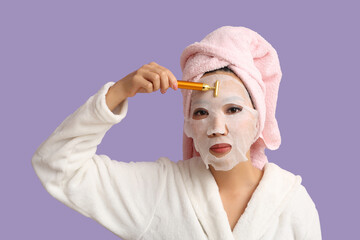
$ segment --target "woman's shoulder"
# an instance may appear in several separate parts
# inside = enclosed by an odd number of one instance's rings
[[[296,215],[298,213],[309,213],[309,211],[316,211],[316,207],[305,186],[303,185],[301,176],[293,173],[281,167],[274,163],[267,163],[265,166],[265,170],[270,170],[272,173],[277,175],[278,180],[282,182],[287,181],[293,182],[294,187],[294,191],[291,198],[291,204],[288,204],[287,211],[291,212]]]
[[[302,177],[300,175],[296,174],[293,173],[287,170],[272,162],[269,162],[264,165],[265,172],[270,172],[271,176],[275,177],[282,181],[287,180],[291,180],[289,179],[296,180],[300,185],[302,181]]]
[[[321,239],[321,233],[319,219],[319,215],[315,205],[306,188],[302,183],[302,177],[282,168],[274,163],[267,163],[265,166],[265,171],[264,176],[268,175],[268,180],[265,180],[267,189],[270,193],[267,195],[271,196],[280,203],[277,207],[280,221],[279,223],[282,227],[291,228],[296,239],[304,239],[308,237],[312,239]]]

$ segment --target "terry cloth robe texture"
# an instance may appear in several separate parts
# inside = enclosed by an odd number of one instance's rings
[[[118,108],[111,112],[107,106],[105,97],[108,90],[115,82],[108,82],[95,94],[60,124],[47,140],[42,143],[36,151],[32,159],[33,168],[47,191],[56,199],[82,214],[93,219],[123,239],[179,239],[183,240],[192,239],[199,240],[204,239],[223,240],[244,239],[248,240],[257,239],[296,240],[321,239],[319,216],[312,200],[301,182],[301,177],[282,169],[274,163],[266,163],[263,177],[251,198],[244,213],[232,232],[221,199],[218,187],[211,173],[198,156],[188,160],[181,160],[176,163],[166,158],[161,158],[153,162],[122,162],[111,160],[107,155],[97,155],[96,150],[108,130],[115,124],[119,123],[127,115],[128,101],[124,101]]]

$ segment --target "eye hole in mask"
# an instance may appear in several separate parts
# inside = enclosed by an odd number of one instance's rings
[[[194,110],[192,116],[193,119],[198,120],[206,118],[209,114],[209,112],[207,109],[203,108],[198,108]],[[228,115],[236,114],[242,111],[243,109],[243,107],[239,105],[234,105],[230,104],[230,106],[223,106],[226,108],[225,113]]]

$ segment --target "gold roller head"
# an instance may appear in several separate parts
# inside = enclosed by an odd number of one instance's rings
[[[217,97],[218,96],[219,88],[219,82],[218,79],[215,83],[215,85],[216,86],[212,87],[207,84],[203,84],[203,88],[202,91],[214,90],[214,97]]]

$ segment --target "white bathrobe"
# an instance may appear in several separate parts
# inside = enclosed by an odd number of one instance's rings
[[[301,177],[282,169],[273,163],[266,164],[263,177],[251,198],[243,214],[232,232],[226,215],[215,179],[199,157],[175,163],[166,158],[161,158],[154,162],[132,162],[128,163],[111,160],[107,155],[97,155],[96,150],[105,134],[113,125],[118,123],[126,116],[128,104],[127,100],[112,112],[107,108],[105,95],[114,82],[108,82],[82,106],[64,120],[49,137],[36,151],[32,159],[32,164],[45,189],[56,199],[84,215],[93,219],[123,239],[179,239],[183,240],[192,239],[198,240],[205,239],[221,240],[240,239],[245,240],[260,239],[291,240],[321,239],[319,216],[315,206],[307,191],[301,184]]]

